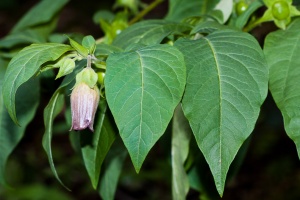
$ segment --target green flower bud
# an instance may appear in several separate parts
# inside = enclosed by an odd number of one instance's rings
[[[87,128],[88,127],[91,131],[95,131],[93,129],[94,118],[96,113],[100,98],[100,93],[98,88],[96,85],[92,88],[88,87],[90,86],[83,82],[76,84],[71,94],[71,105],[72,121],[72,125],[71,130],[82,130]]]

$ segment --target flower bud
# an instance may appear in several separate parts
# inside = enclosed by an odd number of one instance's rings
[[[82,130],[88,127],[91,131],[94,131],[93,128],[94,119],[97,109],[100,97],[99,89],[96,85],[92,88],[89,87],[86,83],[82,82],[77,84],[76,84],[71,94],[71,103],[72,121],[72,125],[71,130]]]

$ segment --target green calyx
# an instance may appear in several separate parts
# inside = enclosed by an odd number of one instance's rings
[[[80,72],[76,75],[76,85],[80,83],[84,83],[88,85],[90,88],[94,88],[97,83],[98,79],[98,75],[97,74],[92,68],[88,67],[85,68]]]
[[[262,17],[255,22],[255,25],[265,22],[270,21],[274,21],[277,27],[281,28],[282,29],[286,29],[286,27],[291,21],[291,17],[298,16],[300,15],[300,11],[298,11],[296,7],[292,5],[292,0],[265,0],[263,1],[268,8]]]

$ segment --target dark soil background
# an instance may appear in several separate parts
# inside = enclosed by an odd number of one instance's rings
[[[282,117],[270,94],[262,107],[261,115],[254,131],[249,139],[247,152],[238,171],[231,170],[234,175],[228,179],[223,198],[225,200],[295,200],[300,199],[300,164],[295,145],[292,140],[288,138],[284,130]],[[50,98],[51,92],[44,92],[41,106],[38,114],[28,129],[24,138],[12,154],[7,170],[11,184],[15,189],[3,192],[4,196],[0,196],[1,200],[25,199],[49,199],[48,195],[37,198],[37,193],[42,191],[53,192],[62,195],[61,199],[101,199],[92,188],[86,172],[79,157],[72,149],[70,145],[68,134],[63,133],[55,135],[53,142],[53,150],[55,163],[62,180],[71,188],[72,192],[65,190],[54,177],[50,169],[46,155],[41,145],[42,137],[44,130],[42,118],[42,112],[43,108]],[[155,146],[147,158],[140,174],[136,176],[129,157],[125,162],[115,199],[121,200],[156,199],[166,200],[171,198],[171,180],[170,151],[165,151],[169,146],[170,135],[166,134]],[[71,0],[62,11],[56,32],[63,33],[77,32],[86,35],[90,34],[97,38],[103,36],[99,26],[92,21],[93,14],[100,9],[110,9],[113,1],[95,0]],[[39,1],[36,0],[0,0],[0,38],[5,36],[21,17],[27,11]],[[263,25],[252,32],[262,45],[266,34],[274,28],[273,23]],[[165,2],[151,12],[145,18],[162,18],[167,11],[169,5]],[[206,184],[213,197],[216,191],[212,181],[212,177],[206,165],[205,172],[209,180]],[[192,188],[188,195],[187,199],[206,199],[203,195]],[[20,198],[17,194],[22,192],[30,194],[32,198]],[[27,189],[32,186],[32,190]],[[152,1],[143,1],[147,3]]]

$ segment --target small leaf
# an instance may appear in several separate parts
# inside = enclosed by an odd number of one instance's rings
[[[172,157],[172,191],[173,199],[176,200],[186,199],[186,196],[189,190],[189,182],[187,174],[185,171],[184,166],[185,161],[188,155],[189,149],[189,144],[191,132],[188,122],[183,114],[182,110],[181,105],[178,105],[175,111],[173,119],[172,136],[172,149],[171,153]]]
[[[115,131],[110,121],[107,116],[107,105],[105,99],[100,102],[100,107],[98,111],[98,118],[95,122],[96,127],[94,133],[92,133],[89,131],[82,131],[81,136],[81,143],[82,147],[81,147],[84,163],[91,180],[94,189],[96,189],[99,181],[101,167],[105,157],[109,150],[115,139]]]
[[[96,46],[96,42],[94,38],[93,37],[89,35],[90,36],[85,36],[82,41],[82,44],[87,50],[88,48],[89,54],[93,54],[95,50]]]
[[[87,57],[89,53],[88,49],[78,43],[74,40],[69,37],[68,37],[70,44],[81,56],[86,57]]]
[[[34,26],[48,22],[57,14],[59,10],[63,8],[63,6],[69,1],[67,0],[43,0],[32,8],[29,12],[25,14],[22,18],[14,27],[12,31],[12,33],[18,32],[18,31],[26,29],[26,28]]]
[[[106,98],[120,132],[121,137],[131,157],[133,163],[138,173],[146,156],[155,143],[162,135],[166,129],[175,108],[181,99],[185,84],[185,66],[182,54],[174,46],[164,45],[154,45],[131,52],[117,53],[110,55],[107,60],[107,69],[105,77]]]
[[[147,45],[159,44],[163,39],[169,35],[177,33],[182,33],[190,30],[191,28],[189,25],[180,23],[173,22],[162,20],[147,20],[135,24],[124,30],[116,37],[112,44],[116,46],[120,47],[124,49],[128,46],[133,43],[141,43]]]
[[[300,86],[299,82],[300,72],[299,68],[300,58],[300,19],[293,21],[286,30],[282,31],[282,30],[270,33],[266,38],[264,46],[264,52],[269,66],[270,76],[269,85],[271,93],[275,101],[283,116],[285,129],[289,137],[295,142],[297,148],[299,159],[300,157],[300,125],[299,121],[300,113],[299,109],[300,103]]]
[[[223,30],[214,32],[208,36],[195,40],[180,39],[175,44],[184,55],[187,67],[187,83],[185,92],[182,103],[184,113],[189,121],[198,145],[210,167],[213,175],[218,192],[222,196],[224,188],[226,176],[230,165],[242,144],[251,133],[258,117],[261,105],[266,97],[268,88],[268,71],[262,50],[257,42],[253,37],[246,33],[227,30]]]
[[[2,93],[5,105],[8,110],[9,115],[10,115],[14,122],[18,124],[16,115],[15,106],[15,95],[19,87],[37,73],[41,65],[48,61],[53,61],[57,59],[64,53],[73,49],[68,45],[59,44],[51,43],[46,44],[34,44],[24,48],[11,60],[9,64],[4,78],[3,91]]]

